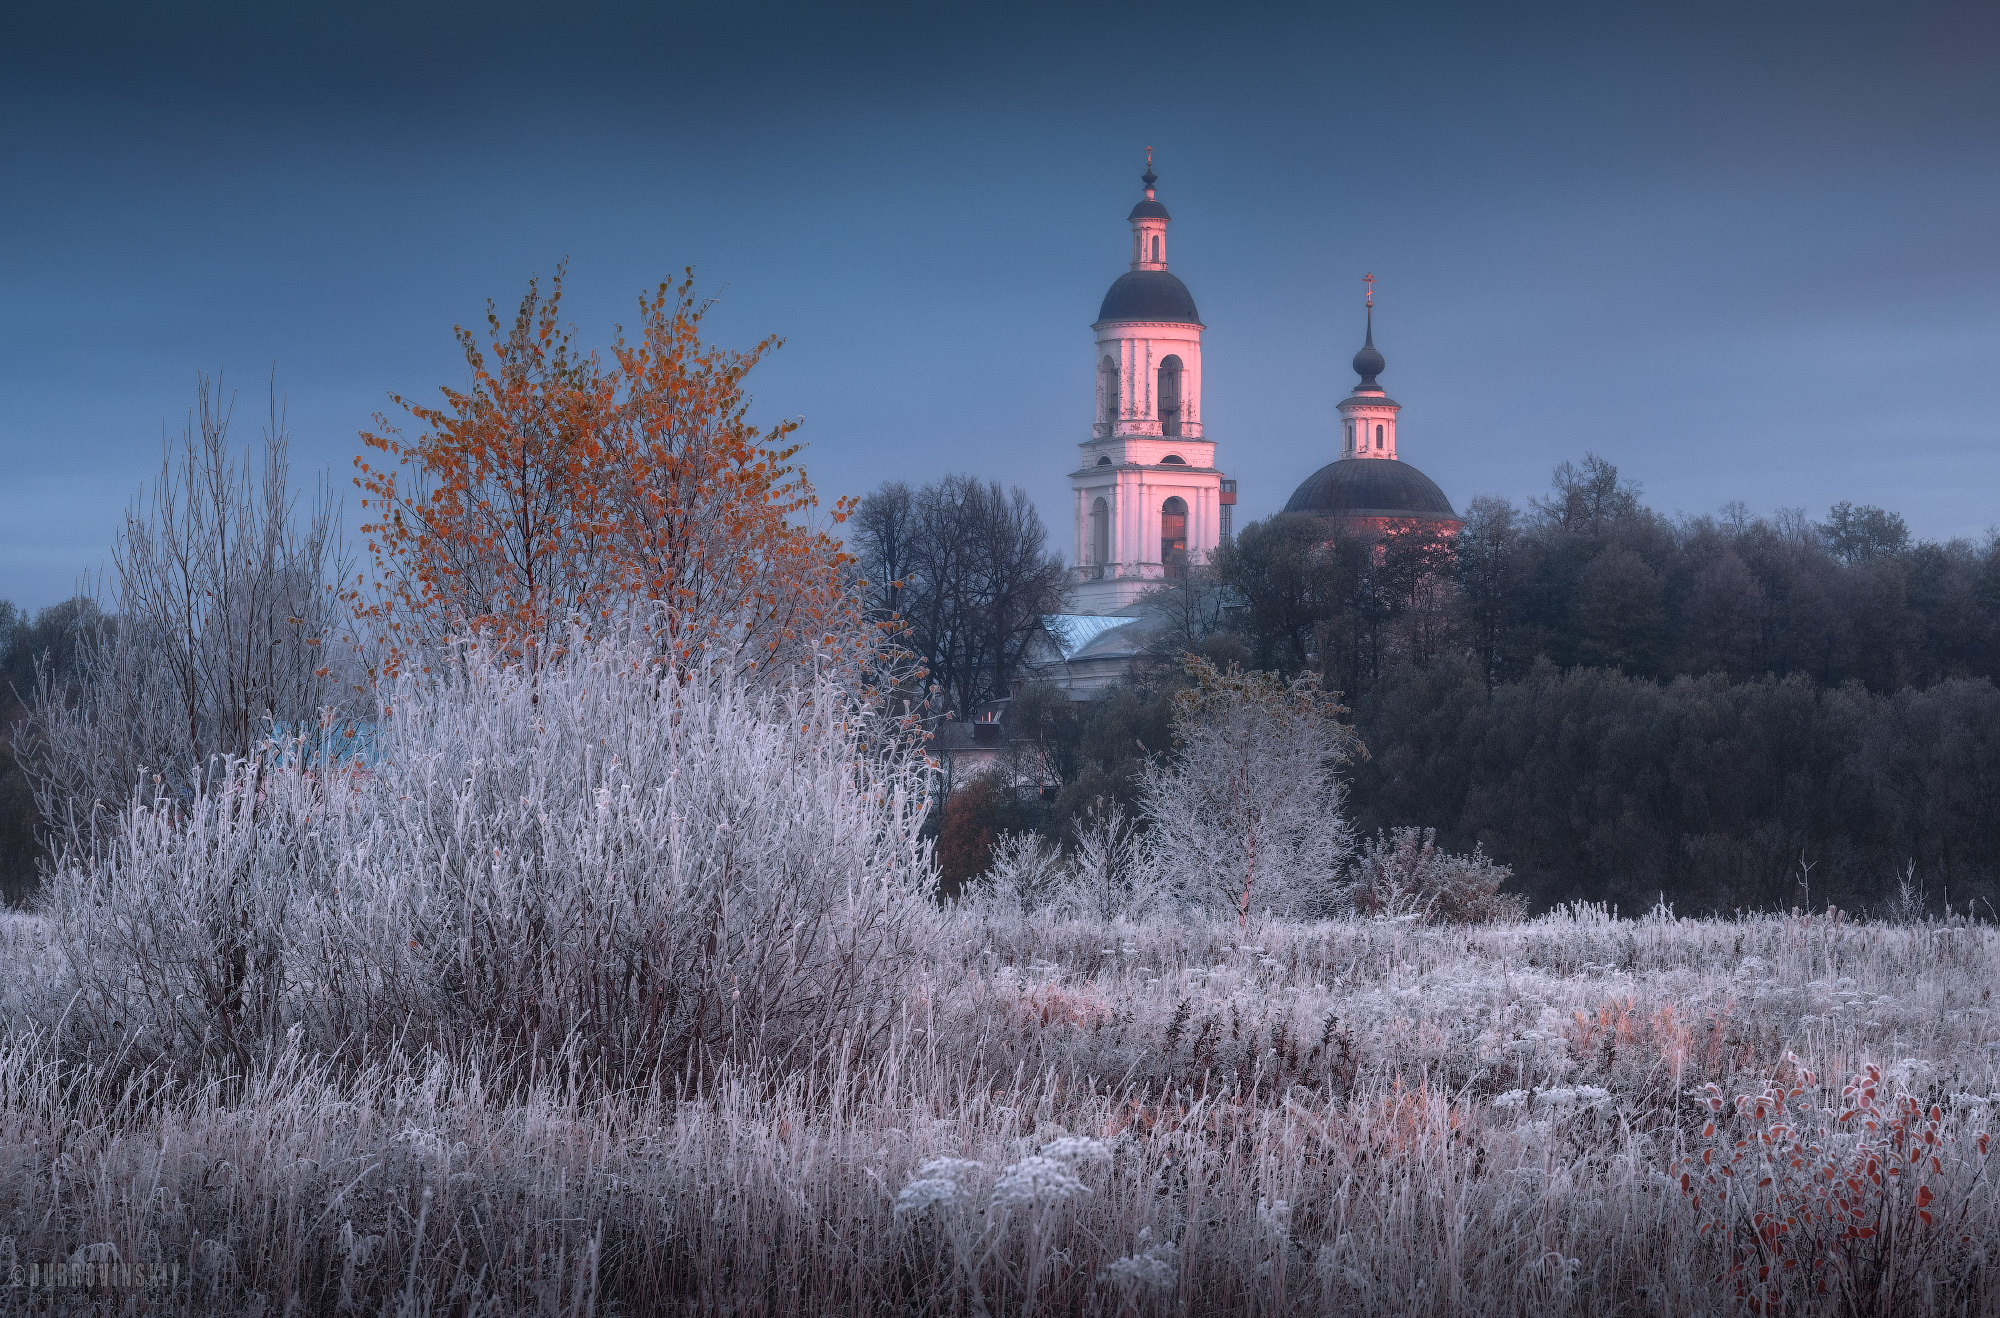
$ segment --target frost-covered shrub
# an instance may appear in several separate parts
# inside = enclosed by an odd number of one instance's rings
[[[55,918],[61,1026],[72,1049],[140,1064],[158,1061],[185,1068],[220,1059],[239,1072],[279,1044],[312,984],[302,959],[308,930],[325,922],[314,912],[332,892],[325,876],[337,862],[337,826],[327,805],[344,793],[282,764],[275,758],[230,761],[183,802],[164,793],[134,801],[99,838],[95,856],[68,853],[45,884],[44,909]]]
[[[1091,1137],[1065,1136],[1044,1143],[1039,1152],[1016,1159],[995,1172],[981,1161],[942,1157],[924,1162],[893,1199],[892,1217],[904,1229],[930,1232],[930,1247],[918,1252],[929,1259],[949,1259],[960,1283],[976,1294],[989,1289],[1002,1296],[1010,1292],[1036,1295],[1052,1266],[1070,1273],[1075,1265],[1050,1243],[1065,1207],[1096,1194],[1085,1178],[1099,1179],[1114,1160],[1109,1144]],[[973,1189],[991,1176],[991,1194],[981,1206]]]
[[[1124,1288],[1129,1296],[1132,1292],[1164,1291],[1172,1287],[1177,1275],[1177,1249],[1173,1241],[1152,1242],[1150,1228],[1141,1228],[1140,1235],[1143,1251],[1117,1259],[1107,1265],[1099,1275],[1100,1283]]]
[[[1167,900],[1154,860],[1144,838],[1120,805],[1098,801],[1077,822],[1075,845],[1067,855],[1054,843],[1028,832],[1004,834],[995,846],[992,865],[978,881],[974,892],[994,911],[1015,914],[1054,912],[1084,920],[1111,920],[1142,916]]]
[[[1062,906],[1080,918],[1106,921],[1143,914],[1159,900],[1161,884],[1150,846],[1138,833],[1121,805],[1099,801],[1077,822],[1075,846],[1062,893]]]
[[[1338,706],[1310,673],[1290,680],[1269,673],[1222,670],[1193,657],[1187,663],[1195,685],[1175,696],[1175,749],[1167,765],[1150,769],[1143,788],[1143,810],[1150,826],[1149,846],[1162,872],[1190,902],[1230,911],[1244,924],[1253,910],[1311,918],[1332,914],[1341,900],[1340,872],[1352,849],[1351,829],[1341,814],[1346,790],[1334,773],[1358,745]]]
[[[991,866],[978,882],[976,891],[1000,909],[1013,913],[1026,913],[1048,908],[1058,902],[1068,871],[1059,846],[1038,834],[1024,831],[1004,834],[995,845]]]
[[[1365,844],[1355,859],[1350,898],[1357,913],[1378,918],[1413,918],[1424,923],[1489,923],[1522,918],[1526,909],[1525,898],[1498,892],[1512,870],[1489,859],[1480,848],[1468,855],[1440,851],[1435,844],[1435,830],[1405,827],[1378,834]]]
[[[990,910],[1012,914],[1051,912],[1079,920],[1124,920],[1148,914],[1171,900],[1149,845],[1120,804],[1099,801],[1076,822],[1076,843],[1067,854],[1053,842],[1031,832],[1004,833],[994,848],[994,860],[975,888]]]
[[[162,802],[133,807],[99,857],[69,856],[49,884],[63,968],[64,1029],[73,1043],[182,1067],[218,1057],[240,1065],[296,1029],[308,1046],[359,1058],[391,1046],[465,1053],[500,1071],[558,1055],[613,1084],[738,1058],[793,1066],[818,1049],[858,1046],[884,1029],[929,907],[933,867],[918,830],[929,778],[914,741],[831,678],[754,687],[712,674],[662,675],[640,647],[578,640],[567,659],[532,678],[483,656],[400,682],[381,722],[379,758],[365,770],[317,775],[282,756],[241,763],[183,807]]]
[[[1721,1088],[1710,1082],[1702,1095],[1712,1117],[1703,1128],[1700,1154],[1680,1161],[1678,1185],[1707,1232],[1727,1243],[1728,1261],[1716,1282],[1753,1313],[1805,1312],[1820,1295],[1844,1313],[1899,1313],[1929,1298],[1942,1310],[1977,1289],[1962,1267],[1938,1266],[1976,1244],[1978,1216],[1992,1203],[1989,1130],[1948,1117],[1940,1105],[1921,1101],[1872,1062],[1852,1078],[1835,1101],[1797,1057],[1788,1053],[1763,1093],[1737,1095],[1730,1115]],[[1956,1286],[1939,1286],[1937,1273],[1959,1273]]]

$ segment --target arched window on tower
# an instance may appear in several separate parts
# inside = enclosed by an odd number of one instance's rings
[[[1350,455],[1354,453],[1356,448],[1355,437],[1355,424],[1354,420],[1347,420],[1344,425],[1345,452]]]
[[[1384,427],[1379,424],[1375,426],[1374,446],[1377,451],[1381,451],[1384,447]]]
[[[1161,561],[1168,577],[1177,578],[1185,576],[1187,569],[1187,505],[1179,496],[1167,498],[1161,508]]]
[[[1181,359],[1175,355],[1169,355],[1163,360],[1159,369],[1157,394],[1163,437],[1179,437],[1182,433],[1181,419],[1182,409],[1182,379],[1183,369]]]
[[[1106,434],[1112,433],[1119,414],[1119,373],[1117,364],[1113,357],[1106,355],[1101,361],[1099,375],[1099,423],[1107,427]]]
[[[1108,501],[1103,497],[1097,497],[1091,506],[1089,534],[1091,571],[1090,576],[1094,579],[1102,579],[1104,568],[1110,557],[1110,535]]]
[[[1151,260],[1155,263],[1161,262],[1161,236],[1155,235],[1152,239],[1152,253]]]

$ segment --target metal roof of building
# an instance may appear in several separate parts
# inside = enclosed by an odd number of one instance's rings
[[[1045,615],[1042,620],[1044,628],[1057,643],[1065,660],[1071,658],[1105,633],[1136,620],[1130,617],[1086,615]]]
[[[1194,324],[1201,324],[1192,295],[1183,282],[1167,270],[1132,270],[1119,277],[1105,294],[1096,323],[1131,320]]]
[[[1285,506],[1284,512],[1309,512],[1335,516],[1410,517],[1457,520],[1457,514],[1443,491],[1427,476],[1413,466],[1397,459],[1345,458],[1326,465],[1302,482]]]

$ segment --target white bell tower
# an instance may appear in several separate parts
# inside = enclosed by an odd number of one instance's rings
[[[1135,614],[1138,597],[1163,580],[1207,559],[1217,546],[1235,491],[1226,491],[1202,422],[1201,336],[1204,328],[1187,287],[1168,270],[1166,240],[1170,215],[1157,198],[1149,147],[1143,197],[1127,217],[1132,228],[1131,267],[1108,290],[1095,323],[1096,412],[1091,438],[1081,443],[1082,462],[1071,478],[1076,500],[1076,546],[1072,608],[1083,614]]]

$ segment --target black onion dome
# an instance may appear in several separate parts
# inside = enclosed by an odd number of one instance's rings
[[[1355,354],[1352,363],[1353,369],[1362,379],[1364,387],[1373,385],[1377,375],[1385,369],[1385,360],[1379,351],[1370,342]]]
[[[1116,321],[1157,321],[1200,325],[1199,317],[1190,292],[1180,279],[1166,270],[1132,270],[1119,277],[1109,289],[1101,305],[1097,323]]]
[[[1147,171],[1140,177],[1146,194],[1128,216],[1128,221],[1144,218],[1155,218],[1165,221],[1171,218],[1164,206],[1155,199],[1154,195],[1157,178],[1151,167],[1149,150]]]
[[[1283,511],[1313,513],[1334,517],[1402,517],[1457,520],[1457,514],[1441,489],[1418,469],[1397,459],[1347,458],[1330,463],[1309,476],[1294,492]]]
[[[1352,359],[1352,367],[1361,380],[1359,389],[1377,388],[1376,376],[1385,369],[1385,360],[1372,342],[1372,305],[1368,312],[1367,331],[1364,345]]]

